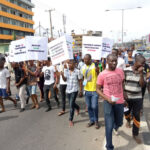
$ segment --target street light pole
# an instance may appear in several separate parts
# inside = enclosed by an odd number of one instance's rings
[[[119,9],[105,10],[106,11],[122,11],[122,45],[123,47],[124,39],[124,34],[123,36],[124,32],[124,11],[127,10],[132,9],[136,9],[134,8],[129,8],[125,9]],[[141,7],[135,7],[138,8],[143,8]]]
[[[124,32],[124,9],[122,9],[122,47],[123,45],[123,38],[124,34],[123,36]]]

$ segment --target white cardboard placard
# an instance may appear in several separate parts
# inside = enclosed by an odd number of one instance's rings
[[[14,62],[19,62],[28,60],[27,59],[27,50],[26,43],[25,39],[19,39],[21,40],[12,41],[10,47],[10,53],[13,55],[10,55],[14,57],[13,58],[11,56],[11,59],[13,59]]]
[[[27,48],[27,56],[28,60],[39,60],[39,61],[43,60],[47,60],[48,50],[48,38],[46,37],[30,36],[28,36],[24,39],[26,40]]]
[[[73,59],[72,44],[71,46],[72,40],[71,42],[72,38],[68,36],[63,36],[49,43],[48,46],[49,51],[53,66],[54,65],[61,63],[66,60],[69,59]]]
[[[113,44],[113,40],[108,38],[103,38],[102,48],[102,52],[101,56],[102,58],[106,58],[112,51]]]
[[[102,43],[102,37],[90,36],[83,36],[82,45],[82,53],[83,59],[86,54],[90,54],[91,55],[92,59],[96,60],[100,60],[101,59]]]

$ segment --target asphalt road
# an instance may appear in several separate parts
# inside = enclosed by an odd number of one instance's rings
[[[99,103],[100,107],[100,119],[99,117],[101,128],[97,131],[94,126],[90,128],[85,127],[89,121],[88,115],[85,111],[85,105],[84,98],[80,99],[78,97],[77,102],[80,105],[81,109],[80,115],[74,117],[74,121],[75,125],[71,129],[69,126],[69,121],[68,102],[67,105],[67,113],[60,117],[56,114],[62,109],[58,109],[54,100],[52,98],[52,103],[53,109],[49,112],[45,112],[46,108],[45,102],[40,103],[41,108],[38,110],[30,110],[31,104],[31,99],[29,105],[26,106],[26,111],[21,113],[19,111],[20,104],[18,102],[18,107],[16,110],[13,105],[10,101],[5,101],[6,111],[5,113],[0,114],[0,150],[99,150],[103,147],[104,133],[104,122],[102,110],[102,102]],[[12,93],[15,94],[16,89],[12,86]]]
[[[1,114],[0,115],[0,150],[102,150],[104,146],[105,132],[104,124],[103,111],[102,102],[99,102],[99,120],[101,127],[97,131],[94,126],[90,128],[85,127],[89,121],[88,115],[85,111],[85,103],[84,98],[77,98],[77,103],[80,105],[81,109],[80,115],[74,117],[74,123],[75,123],[74,127],[70,128],[68,118],[69,120],[69,115],[68,102],[67,105],[67,113],[60,117],[56,114],[62,109],[58,109],[54,100],[52,98],[52,107],[53,109],[49,112],[45,112],[46,108],[47,108],[45,102],[40,103],[41,108],[38,110],[30,110],[31,105],[31,101],[26,107],[26,111],[21,113],[19,111],[20,104],[18,102],[18,108],[16,109],[11,102],[7,101],[4,102],[6,107],[6,112]],[[150,122],[150,116],[149,118],[150,110],[150,103],[147,99],[145,102],[145,117],[149,126]],[[13,98],[16,91],[12,82],[12,88]],[[149,133],[144,142],[150,141],[149,138]],[[122,142],[119,143],[123,144]]]

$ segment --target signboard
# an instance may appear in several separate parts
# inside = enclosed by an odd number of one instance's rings
[[[96,60],[100,60],[101,58],[102,44],[102,37],[90,36],[83,36],[82,52],[82,54],[83,58],[86,54],[90,54],[92,58],[92,59]]]
[[[106,58],[112,51],[113,44],[113,40],[108,38],[103,38],[102,47],[102,51],[101,56],[102,58]]]
[[[53,66],[54,65],[58,64],[68,59],[73,59],[72,44],[72,38],[68,36],[63,36],[49,43],[48,46],[49,51]]]

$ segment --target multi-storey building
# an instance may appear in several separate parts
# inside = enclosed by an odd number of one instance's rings
[[[0,0],[0,43],[9,43],[12,39],[13,41],[13,35],[15,35],[18,39],[23,37],[27,35],[33,35],[35,31],[33,29],[34,21],[32,20],[33,14],[32,9],[34,6],[35,5],[31,3],[31,0]]]

